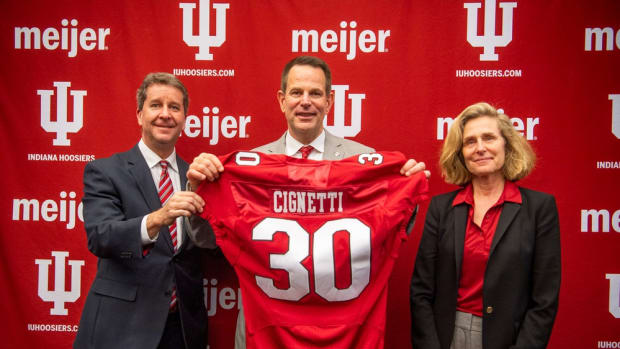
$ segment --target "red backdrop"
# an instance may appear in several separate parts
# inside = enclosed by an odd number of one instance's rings
[[[328,121],[334,131],[381,150],[397,150],[426,163],[432,172],[431,189],[435,194],[454,189],[443,182],[436,164],[447,117],[454,117],[467,105],[484,100],[504,109],[535,147],[540,160],[535,172],[519,184],[556,195],[562,231],[563,276],[559,312],[549,347],[596,348],[620,344],[620,260],[617,253],[620,242],[620,75],[620,2],[614,0],[579,2],[518,0],[514,1],[360,1],[317,2],[295,1],[213,1],[85,2],[6,1],[0,3],[2,57],[0,90],[4,184],[1,189],[0,274],[4,340],[8,347],[35,348],[68,348],[73,341],[84,299],[96,270],[96,258],[88,252],[81,218],[82,174],[85,162],[128,149],[140,139],[135,115],[135,92],[144,75],[155,70],[175,73],[191,91],[187,127],[176,149],[189,162],[201,151],[221,154],[241,148],[250,149],[281,136],[286,125],[275,99],[281,68],[291,58],[304,52],[320,56],[331,66],[337,99]],[[236,277],[224,259],[206,256],[205,300],[210,313],[210,348],[231,348],[238,298]],[[411,238],[403,248],[390,283],[386,348],[409,348],[408,285],[427,207],[423,206]]]

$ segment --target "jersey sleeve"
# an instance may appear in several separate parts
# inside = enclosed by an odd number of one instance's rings
[[[380,151],[375,153],[361,154],[344,160],[340,163],[342,175],[333,176],[337,180],[341,180],[354,187],[366,187],[381,186],[383,194],[379,203],[380,207],[378,211],[381,211],[385,218],[386,224],[390,226],[396,225],[399,236],[403,239],[407,239],[406,226],[417,205],[428,198],[428,182],[423,171],[406,177],[399,172],[407,159],[402,153],[393,151]]]
[[[417,205],[428,198],[428,182],[423,171],[407,176],[400,174],[400,170],[406,161],[404,155],[398,152],[379,152],[384,155],[388,164],[394,162],[396,169],[392,167],[390,177],[388,181],[388,194],[384,208],[384,214],[387,221],[398,222],[397,232],[403,240],[407,240],[406,226]]]
[[[395,194],[389,196],[386,205],[385,215],[387,219],[400,222],[399,233],[403,239],[407,239],[406,227],[417,205],[428,198],[428,182],[423,171],[407,177],[403,176],[400,180],[395,180],[390,183],[390,192]]]
[[[237,219],[239,215],[238,208],[233,195],[230,176],[226,175],[222,175],[214,182],[205,181],[201,184],[196,192],[205,202],[205,206],[200,216],[210,223],[214,231],[217,243],[223,250],[227,251],[226,255],[230,263],[234,264],[237,259],[241,249],[241,245],[235,238],[234,232]],[[235,163],[230,161],[234,154],[234,152],[220,157],[220,160],[224,166],[226,172]],[[228,245],[225,249],[223,245]]]

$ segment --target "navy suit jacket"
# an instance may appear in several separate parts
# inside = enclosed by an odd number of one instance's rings
[[[207,322],[203,290],[203,276],[199,250],[187,235],[187,228],[181,245],[175,254],[167,226],[161,229],[157,240],[148,253],[143,257],[140,229],[142,218],[161,207],[156,187],[146,162],[137,145],[128,151],[88,163],[84,172],[84,183],[83,212],[89,250],[98,257],[97,273],[88,294],[82,314],[74,348],[120,348],[155,349],[159,343],[168,315],[172,288],[176,283],[178,307],[187,348],[206,348]],[[181,185],[185,187],[188,164],[177,156]]]
[[[526,348],[531,349],[546,347],[557,311],[561,272],[560,237],[557,209],[553,196],[519,187],[522,197],[522,204],[505,202],[493,239],[483,282],[483,320],[482,333],[484,349]],[[434,197],[429,205],[422,238],[419,247],[410,288],[412,325],[412,341],[414,349],[449,349],[453,337],[457,296],[469,206],[465,204],[451,206],[457,191]]]

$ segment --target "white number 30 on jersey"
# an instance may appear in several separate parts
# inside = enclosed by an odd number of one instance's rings
[[[356,218],[343,218],[326,222],[315,232],[312,247],[313,265],[315,292],[328,301],[346,301],[356,298],[368,285],[370,278],[371,238],[370,228]],[[275,287],[273,279],[260,276],[255,277],[258,286],[271,298],[293,301],[299,300],[310,293],[310,278],[309,271],[300,263],[310,255],[309,233],[295,220],[274,218],[266,218],[254,227],[252,234],[252,240],[271,241],[276,232],[285,232],[289,238],[289,250],[283,254],[270,254],[270,268],[287,270],[290,284],[286,290]],[[335,272],[333,237],[335,233],[341,231],[346,231],[350,236],[350,253],[351,283],[349,287],[342,289],[337,288],[335,284],[336,277]]]

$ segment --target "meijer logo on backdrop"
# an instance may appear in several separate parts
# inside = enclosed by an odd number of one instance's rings
[[[224,310],[229,310],[233,309],[237,310],[241,308],[242,300],[242,296],[239,288],[235,289],[228,287],[218,287],[218,279],[213,278],[209,281],[203,278],[204,298],[204,303],[208,316],[215,316],[219,307]]]
[[[229,3],[214,3],[212,7],[216,12],[215,36],[210,34],[210,0],[200,0],[198,14],[199,27],[198,35],[193,34],[193,11],[196,7],[196,3],[180,3],[179,6],[182,10],[183,32],[183,40],[189,47],[198,47],[198,52],[195,56],[195,60],[213,60],[213,54],[209,52],[211,47],[220,47],[226,40],[226,11],[229,7]]]
[[[483,52],[480,56],[480,61],[496,61],[500,58],[495,52],[495,47],[505,47],[512,41],[513,11],[517,6],[517,2],[500,2],[499,6],[502,10],[502,35],[496,35],[496,0],[485,0],[484,19],[484,35],[478,35],[478,10],[483,5],[480,3],[465,3],[463,7],[467,9],[467,41],[474,47],[483,47]]]
[[[237,117],[231,115],[219,116],[220,112],[219,107],[215,106],[211,108],[207,106],[202,108],[202,119],[196,115],[187,115],[185,125],[183,132],[188,138],[195,138],[201,136],[204,138],[210,138],[209,144],[214,145],[218,143],[221,134],[222,138],[230,139],[235,137],[242,138],[249,138],[246,130],[247,126],[251,121],[251,116],[240,115]]]
[[[318,52],[320,47],[322,52],[331,53],[337,50],[342,53],[347,53],[346,60],[353,60],[356,56],[356,51],[358,47],[361,52],[368,53],[376,51],[380,53],[387,52],[386,41],[390,34],[390,30],[378,30],[376,33],[371,30],[363,30],[357,36],[357,22],[353,21],[349,22],[341,21],[339,34],[334,30],[328,30],[324,31],[319,35],[318,31],[313,29],[308,30],[302,29],[292,30],[292,52]]]
[[[65,259],[69,256],[69,252],[65,251],[52,251],[52,256],[54,257],[54,261],[50,259],[35,259],[35,264],[39,265],[38,272],[38,296],[45,302],[53,302],[53,306],[50,310],[50,315],[68,315],[68,311],[65,307],[65,303],[70,302],[74,302],[80,297],[81,275],[81,267],[85,265],[85,260],[69,260],[68,264],[71,268],[71,280],[70,285],[71,289],[69,291],[65,290],[65,270],[66,266]],[[49,266],[54,262],[54,290],[48,290],[49,270]]]
[[[366,95],[361,93],[348,93],[348,99],[351,100],[350,109],[351,121],[351,125],[345,125],[345,115],[347,103],[345,97],[350,85],[332,85],[332,90],[334,90],[334,103],[333,107],[334,113],[334,125],[327,125],[327,118],[324,119],[324,127],[330,132],[341,137],[355,137],[361,130],[362,101]]]
[[[581,209],[581,232],[603,232],[605,233],[610,232],[610,225],[614,232],[620,233],[620,210],[611,211],[604,209],[596,210],[598,209]]]
[[[62,190],[59,194],[59,199],[41,199],[13,198],[12,217],[12,221],[32,221],[37,222],[41,219],[46,222],[66,222],[65,229],[74,229],[77,221],[83,222],[83,205],[80,199],[76,199],[77,195],[75,191],[66,191]]]
[[[51,98],[54,94],[54,90],[37,90],[37,94],[41,96],[41,127],[47,132],[57,134],[53,141],[53,146],[70,146],[71,142],[67,137],[67,133],[76,133],[83,127],[83,98],[87,95],[87,91],[83,90],[71,90],[70,93],[73,98],[73,121],[68,121],[68,102],[67,93],[68,89],[71,85],[71,82],[53,82],[56,89],[56,120],[53,121],[51,117]]]
[[[81,29],[77,28],[78,22],[76,19],[72,19],[69,27],[69,21],[66,19],[61,19],[62,28],[60,30],[50,27],[42,30],[37,27],[14,27],[14,48],[29,50],[31,49],[40,50],[42,45],[46,50],[55,50],[59,48],[62,50],[68,50],[67,55],[72,58],[77,56],[78,47],[83,50],[90,51],[96,49],[100,51],[108,49],[105,39],[110,35],[110,28],[99,28],[96,30],[92,28],[85,28]]]
[[[603,51],[603,43],[605,43],[605,51],[614,51],[614,29],[610,27],[606,27],[604,28],[585,28],[585,51],[592,51],[592,43],[594,38],[594,45],[595,43],[594,51]],[[615,45],[617,49],[620,49],[620,30],[617,30],[615,34]]]
[[[528,117],[524,118],[512,117],[510,120],[517,131],[522,135],[528,140],[537,140],[537,136],[535,134],[535,130],[536,126],[540,124],[540,117]],[[437,120],[437,140],[443,140],[449,129],[453,123],[455,119],[450,117],[438,117]],[[503,109],[499,108],[498,111],[500,113],[504,113]]]

